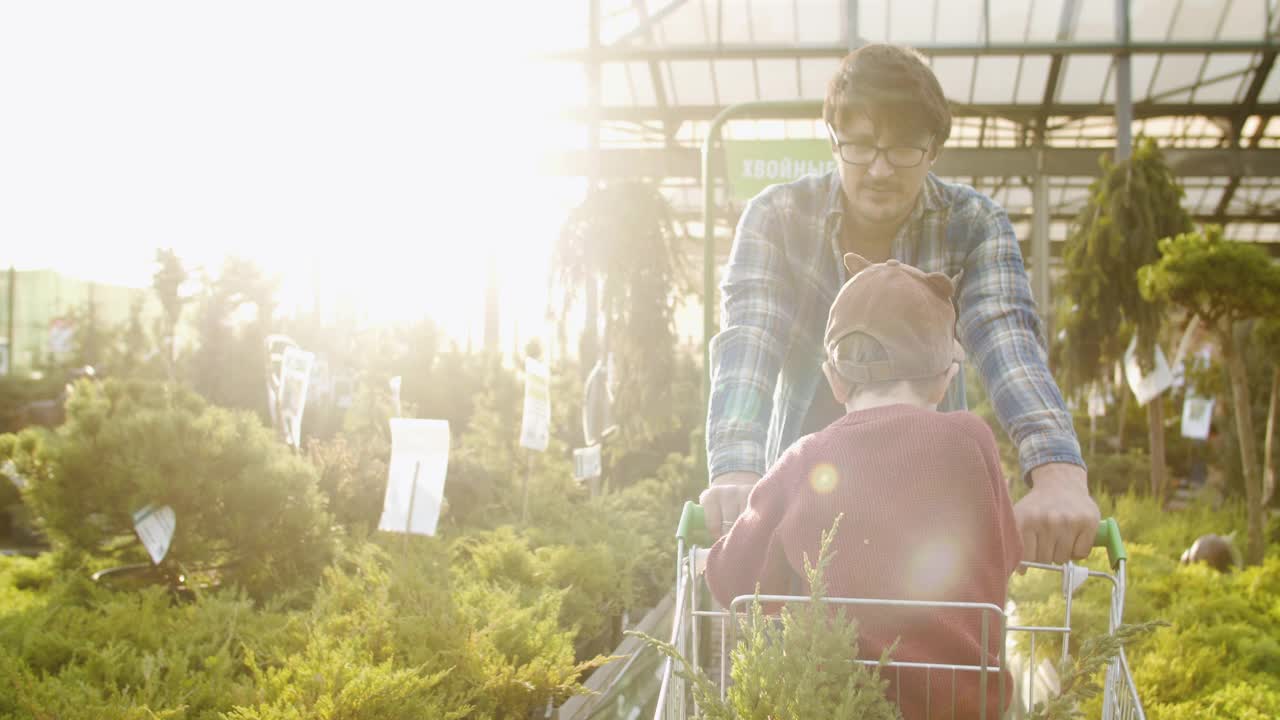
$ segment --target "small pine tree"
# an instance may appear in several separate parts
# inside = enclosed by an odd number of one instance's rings
[[[1101,177],[1090,186],[1090,197],[1067,239],[1063,257],[1067,272],[1063,284],[1067,302],[1075,308],[1064,317],[1066,376],[1069,386],[1079,389],[1102,377],[1124,353],[1130,328],[1137,336],[1137,354],[1144,366],[1149,367],[1165,311],[1158,302],[1145,299],[1139,291],[1135,274],[1139,267],[1158,260],[1158,240],[1193,229],[1190,217],[1181,204],[1184,195],[1153,139],[1140,139],[1130,159],[1115,164],[1103,156]],[[1165,465],[1163,429],[1163,404],[1155,399],[1148,404],[1152,495],[1164,492]]]
[[[615,414],[623,428],[621,439],[627,449],[645,448],[659,432],[675,421],[671,409],[676,401],[672,389],[677,377],[675,310],[679,299],[688,289],[679,232],[669,203],[655,187],[627,181],[595,189],[580,206],[572,211],[564,224],[554,258],[559,285],[564,289],[564,312],[579,292],[584,291],[589,305],[595,302],[595,287],[600,286],[598,303],[604,326],[604,350],[614,353],[619,380]],[[583,372],[589,372],[598,358],[593,327],[584,331]]]
[[[1273,264],[1265,252],[1257,246],[1224,241],[1220,227],[1210,226],[1203,233],[1185,233],[1160,241],[1160,260],[1144,267],[1137,273],[1143,295],[1158,301],[1173,303],[1198,316],[1220,343],[1230,379],[1232,403],[1237,424],[1248,508],[1248,537],[1247,560],[1250,564],[1261,563],[1264,552],[1262,501],[1263,495],[1243,346],[1236,332],[1238,323],[1253,318],[1273,316],[1280,312],[1280,267]]]
[[[773,718],[777,720],[806,720],[810,718],[860,718],[864,720],[901,720],[900,710],[886,698],[887,681],[876,668],[858,662],[858,633],[856,621],[847,616],[842,606],[833,614],[826,603],[825,570],[831,559],[830,546],[840,521],[823,534],[817,561],[811,564],[806,556],[806,575],[812,591],[808,602],[785,605],[778,619],[767,617],[758,598],[753,603],[748,617],[742,620],[741,638],[731,655],[733,683],[721,701],[719,688],[704,673],[669,644],[642,634],[634,633],[652,647],[673,660],[678,674],[690,683],[702,720],[732,720],[752,718]],[[881,657],[881,665],[888,662],[892,647]]]
[[[1272,369],[1267,418],[1264,434],[1263,467],[1263,483],[1261,503],[1264,507],[1271,502],[1275,488],[1274,445],[1275,427],[1280,409],[1280,318],[1271,317],[1262,320],[1255,328],[1253,341],[1260,347],[1265,349],[1265,354],[1271,361]]]
[[[176,529],[165,562],[166,567],[223,566],[222,577],[260,597],[316,577],[331,558],[336,539],[311,465],[278,442],[256,416],[211,406],[191,392],[169,386],[109,380],[101,385],[81,380],[67,402],[67,422],[52,433],[24,430],[7,448],[17,468],[30,482],[23,495],[56,547],[120,561],[146,560],[134,534],[132,513],[146,505],[173,507],[176,517]]]

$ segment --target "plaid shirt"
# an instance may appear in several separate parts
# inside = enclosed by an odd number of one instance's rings
[[[707,429],[709,478],[735,471],[763,472],[798,438],[820,382],[824,332],[829,309],[846,278],[841,249],[842,189],[837,172],[770,187],[749,202],[741,218],[722,282],[722,330],[710,343],[712,374]],[[1006,213],[996,203],[968,186],[946,183],[929,174],[911,215],[894,238],[892,256],[927,272],[965,273],[957,292],[959,338],[971,363],[977,366],[1001,424],[1018,449],[1022,474],[1046,463],[1066,462],[1084,466],[1070,414],[1048,369],[1043,334],[1018,244]],[[966,408],[964,374],[960,372],[939,409]]]

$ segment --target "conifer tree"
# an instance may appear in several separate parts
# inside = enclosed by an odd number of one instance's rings
[[[1175,303],[1196,316],[1214,335],[1220,345],[1230,378],[1231,396],[1240,448],[1248,509],[1248,538],[1246,560],[1251,564],[1261,563],[1265,549],[1263,533],[1263,492],[1253,424],[1244,346],[1236,330],[1238,324],[1249,319],[1273,316],[1280,312],[1280,267],[1273,264],[1265,251],[1254,245],[1224,241],[1219,227],[1211,226],[1202,233],[1185,233],[1160,241],[1161,259],[1139,270],[1138,276],[1143,296],[1156,301]]]
[[[1192,230],[1191,218],[1181,205],[1184,192],[1174,178],[1153,139],[1140,139],[1129,159],[1118,163],[1102,158],[1102,176],[1090,186],[1090,197],[1068,236],[1064,254],[1066,273],[1062,287],[1076,311],[1066,316],[1063,329],[1066,335],[1064,354],[1067,385],[1078,390],[1099,379],[1123,356],[1132,332],[1137,334],[1137,355],[1144,370],[1150,369],[1165,310],[1159,303],[1145,299],[1139,291],[1136,276],[1137,269],[1160,258],[1156,245],[1161,239]],[[1158,397],[1148,403],[1152,495],[1164,492],[1165,468],[1162,401]]]

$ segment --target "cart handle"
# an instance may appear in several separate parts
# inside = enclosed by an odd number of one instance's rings
[[[676,533],[677,538],[684,541],[686,545],[695,544],[709,547],[711,539],[706,531],[703,507],[692,501],[686,501],[683,507]],[[1113,569],[1122,561],[1127,561],[1127,552],[1124,546],[1117,521],[1113,517],[1104,519],[1100,522],[1092,547],[1102,547],[1107,549],[1110,564]]]
[[[706,530],[704,510],[702,506],[692,501],[686,501],[683,507],[676,533],[676,538],[684,541],[685,545],[695,544],[704,547],[710,546],[711,540]]]
[[[1104,518],[1100,523],[1093,543],[1093,547],[1103,547],[1107,549],[1110,565],[1114,569],[1123,561],[1127,561],[1128,557],[1120,532],[1119,525],[1114,517]]]

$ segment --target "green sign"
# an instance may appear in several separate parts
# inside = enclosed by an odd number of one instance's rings
[[[835,169],[835,165],[829,142],[823,139],[793,139],[783,140],[726,141],[724,145],[732,198],[737,201],[746,201],[770,185],[790,182],[809,174],[825,174]]]

